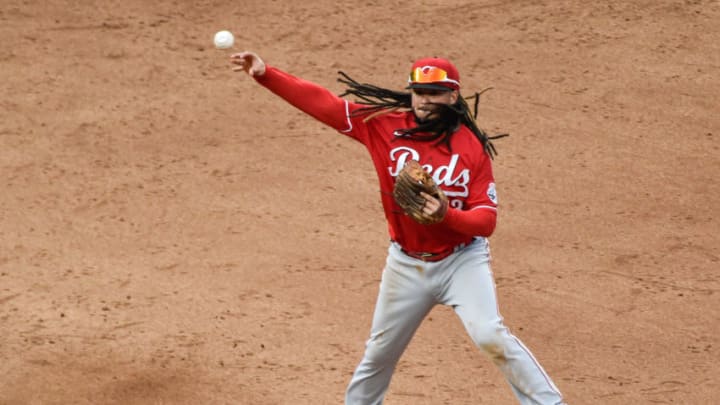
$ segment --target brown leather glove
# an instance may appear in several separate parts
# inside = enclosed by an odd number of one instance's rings
[[[421,224],[434,224],[442,221],[447,212],[448,204],[448,198],[435,182],[429,173],[422,168],[418,161],[411,160],[403,167],[397,176],[393,191],[393,196],[398,205],[402,208],[405,213]],[[426,198],[421,195],[420,192],[424,192],[440,201],[440,208],[431,214],[426,213],[424,209],[427,202]]]

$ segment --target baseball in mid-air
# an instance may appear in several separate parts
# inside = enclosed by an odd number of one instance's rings
[[[216,48],[221,49],[227,49],[232,47],[234,43],[234,37],[231,31],[223,30],[216,33],[214,37],[214,44]]]

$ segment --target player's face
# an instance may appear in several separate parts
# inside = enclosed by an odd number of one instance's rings
[[[434,113],[437,104],[453,104],[457,101],[458,93],[456,90],[448,91],[428,89],[412,89],[411,96],[412,107],[415,114],[419,121],[423,121],[432,117]]]

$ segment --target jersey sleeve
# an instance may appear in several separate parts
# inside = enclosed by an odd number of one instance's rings
[[[445,225],[451,229],[462,234],[470,236],[476,236],[489,237],[494,231],[496,224],[496,211],[492,210],[485,210],[481,209],[465,211],[451,208],[448,211],[444,220]]]
[[[316,84],[294,76],[279,69],[271,66],[266,66],[265,75],[254,77],[257,82],[295,107],[323,123],[342,133],[362,141],[363,131],[361,127],[364,127],[362,119],[350,118],[351,112],[361,107],[334,94],[325,88]]]

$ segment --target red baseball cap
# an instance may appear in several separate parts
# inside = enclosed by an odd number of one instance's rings
[[[458,70],[449,60],[435,57],[423,58],[416,61],[412,66],[411,72],[408,81],[408,89],[419,88],[439,90],[459,90],[460,86],[460,79]]]

